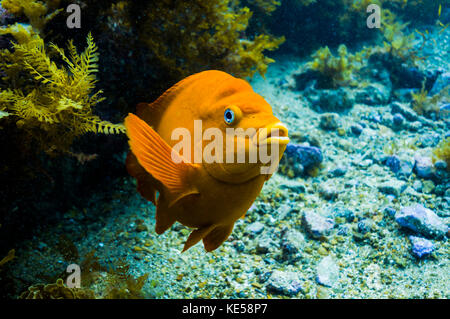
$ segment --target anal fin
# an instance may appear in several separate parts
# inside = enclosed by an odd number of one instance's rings
[[[163,233],[174,224],[176,220],[174,216],[173,216],[167,211],[163,209],[158,205],[156,211],[156,222],[155,231],[158,235]]]
[[[218,248],[230,235],[233,229],[234,225],[234,223],[227,225],[223,225],[215,227],[207,236],[203,238],[204,247],[207,252],[210,252]]]
[[[197,243],[216,227],[215,225],[209,225],[211,226],[206,226],[195,230],[190,234],[186,242],[182,251],[183,252],[185,251]]]

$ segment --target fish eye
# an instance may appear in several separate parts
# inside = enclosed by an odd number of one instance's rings
[[[235,118],[235,114],[233,110],[229,108],[227,108],[224,113],[224,119],[226,124],[230,125],[234,122]]]

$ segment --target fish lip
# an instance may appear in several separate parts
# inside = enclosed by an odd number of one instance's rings
[[[263,130],[257,133],[254,138],[254,142],[257,146],[273,144],[286,145],[290,142],[288,135],[288,129],[285,124],[281,122],[277,122],[262,128]],[[271,131],[274,129],[278,129],[278,135],[272,136],[273,132]]]

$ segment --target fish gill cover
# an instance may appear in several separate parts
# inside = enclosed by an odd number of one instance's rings
[[[2,0],[0,8],[0,189],[0,298],[449,298],[448,228],[450,215],[449,111],[450,9],[448,2],[436,0],[248,0],[130,1]],[[125,161],[129,149],[124,120],[129,113],[136,113],[138,103],[149,104],[187,76],[208,70],[219,70],[248,81],[255,92],[270,106],[274,116],[288,128],[290,140],[277,171],[268,179],[254,201],[232,227],[215,234],[209,227],[195,242],[211,232],[210,241],[223,243],[208,254],[199,244],[181,254],[184,243],[193,229],[177,222],[160,236],[155,231],[155,206],[145,199],[160,181],[149,182],[146,169],[136,180],[127,173]],[[212,96],[218,101],[234,101],[216,116],[223,122],[224,114],[248,121],[240,112],[249,106],[237,99],[238,85],[223,93],[213,81],[190,100],[193,113],[197,111],[195,102]],[[380,8],[380,27],[368,27],[368,6],[374,4]],[[158,101],[174,107],[181,85],[176,85]],[[68,286],[74,277],[66,271],[71,264],[80,266],[80,288]],[[239,203],[240,196],[230,195],[226,202]],[[157,119],[162,113],[147,111]]]

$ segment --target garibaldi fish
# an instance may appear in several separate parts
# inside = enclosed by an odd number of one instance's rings
[[[254,92],[251,86],[244,80],[236,78],[222,71],[210,70],[191,75],[174,85],[151,104],[141,103],[137,106],[137,116],[131,113],[124,119],[131,150],[127,156],[126,165],[128,171],[137,181],[137,189],[142,196],[156,205],[156,233],[161,234],[177,221],[193,229],[184,246],[183,252],[203,239],[206,251],[216,250],[231,234],[235,222],[244,215],[260,192],[265,181],[270,178],[272,172],[263,175],[261,168],[268,165],[259,160],[249,161],[252,148],[258,150],[264,146],[268,154],[278,154],[275,160],[277,165],[289,141],[287,127],[273,115],[271,107],[263,97]],[[214,135],[217,143],[213,151],[202,137],[199,141],[193,138],[198,122],[201,121],[201,134],[211,128],[222,133],[222,137]],[[191,139],[182,150],[174,149],[179,140],[173,140],[173,132],[180,128],[190,133]],[[199,151],[208,151],[219,160],[213,161],[204,161],[204,156],[198,161],[193,160]],[[227,132],[230,128],[246,130],[253,128],[257,132],[251,135],[231,135]],[[239,150],[246,154],[245,161],[238,161]],[[234,142],[231,147],[227,146],[228,141]]]

